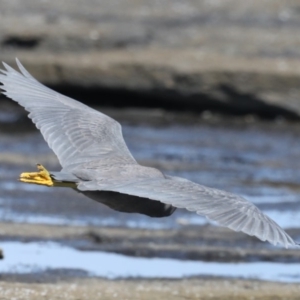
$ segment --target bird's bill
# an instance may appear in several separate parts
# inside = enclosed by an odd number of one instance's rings
[[[25,172],[20,174],[20,178],[19,179],[21,182],[33,184],[42,185],[50,187],[65,187],[76,188],[77,186],[76,184],[72,182],[68,182],[58,181],[53,178],[50,173],[43,165],[39,164],[37,164],[37,166],[38,172]]]

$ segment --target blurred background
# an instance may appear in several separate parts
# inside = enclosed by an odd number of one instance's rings
[[[195,0],[122,0],[99,1],[0,0],[0,60],[14,66],[16,56],[31,74],[51,88],[85,103],[116,119],[122,124],[124,137],[130,150],[139,163],[158,168],[168,174],[187,178],[198,183],[239,194],[255,204],[284,228],[296,240],[300,241],[300,132],[300,1],[294,0],[281,1]],[[0,95],[0,245],[4,253],[4,260],[0,262],[2,284],[23,284],[22,288],[28,288],[24,282],[52,282],[59,278],[73,280],[80,278],[175,278],[192,285],[199,283],[182,278],[193,276],[219,285],[227,282],[237,284],[234,278],[248,280],[248,288],[241,284],[238,295],[254,296],[253,279],[280,282],[300,282],[299,250],[273,246],[248,236],[215,226],[196,214],[178,209],[170,218],[154,219],[135,214],[124,214],[113,211],[68,189],[52,189],[21,184],[17,180],[19,173],[26,171],[34,171],[36,163],[41,163],[51,170],[60,170],[58,161],[21,107]],[[179,290],[179,295],[194,298],[198,291]],[[273,286],[265,291],[276,294],[287,293],[284,285],[278,292]],[[211,295],[225,294],[212,285]],[[260,296],[263,295],[265,281],[260,281]],[[6,299],[18,296],[12,288]],[[291,284],[287,287],[290,293],[299,286]],[[131,290],[129,299],[135,299]],[[228,288],[229,300],[233,297]],[[36,288],[37,298],[40,291]]]

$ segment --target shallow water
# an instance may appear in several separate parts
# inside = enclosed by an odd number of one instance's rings
[[[72,218],[66,218],[67,211],[53,213],[41,211],[40,213],[31,211],[28,211],[28,208],[36,206],[36,202],[30,205],[33,201],[24,196],[21,200],[30,206],[21,212],[19,210],[20,207],[13,209],[6,207],[6,203],[16,201],[12,198],[9,200],[4,198],[0,199],[0,217],[1,221],[35,223],[41,224],[64,225],[75,225],[82,226],[86,225],[127,227],[132,228],[148,228],[154,229],[175,228],[181,226],[181,224],[188,225],[203,225],[211,223],[207,219],[192,212],[188,212],[180,210],[176,211],[174,215],[170,217],[161,219],[154,219],[138,214],[130,215],[111,211],[110,213],[102,215],[103,211],[100,218],[97,212],[82,216],[78,210]],[[299,228],[300,210],[286,209],[288,210],[278,210],[275,205],[274,209],[264,209],[265,214],[266,214],[273,219],[284,228]],[[265,201],[264,203],[276,203],[276,199],[272,197],[260,199],[257,196],[255,200],[251,202],[258,203]],[[24,186],[20,190],[26,192],[35,190],[33,186]],[[101,206],[102,210],[108,211],[110,209]],[[50,193],[50,191],[47,187],[44,192]],[[8,190],[12,189],[13,184],[9,186]],[[291,199],[296,202],[298,198]],[[246,197],[251,201],[252,197]],[[91,203],[92,207],[97,204]],[[280,202],[278,198],[277,200],[279,204]]]
[[[19,242],[2,242],[1,246],[7,254],[4,261],[1,262],[0,269],[2,273],[23,273],[40,272],[51,269],[63,269],[84,271],[89,275],[110,278],[127,278],[131,277],[140,278],[180,278],[194,276],[211,276],[241,278],[287,282],[300,282],[300,263],[291,264],[262,262],[250,263],[217,263],[197,261],[183,261],[172,259],[130,257],[118,254],[101,252],[81,251],[54,243],[28,243],[24,244]]]
[[[167,174],[184,177],[199,183],[240,194],[255,204],[284,228],[300,228],[300,189],[297,185],[300,181],[300,135],[294,126],[277,127],[257,124],[239,127],[231,125],[217,124],[211,125],[203,124],[198,126],[169,126],[161,127],[139,126],[124,126],[124,137],[134,156],[142,164],[159,168]],[[23,184],[15,180],[22,171],[35,171],[35,163],[41,163],[52,170],[59,170],[59,164],[38,131],[30,131],[21,135],[17,134],[12,135],[0,133],[0,190],[0,221],[71,225],[87,225],[132,227],[156,229],[163,228],[176,228],[188,225],[204,225],[208,222],[205,218],[184,210],[177,210],[171,217],[156,219],[136,214],[128,214],[116,212],[77,193],[71,189],[51,188]],[[112,278],[121,277],[173,277],[177,278],[185,276],[227,276],[291,282],[300,282],[300,266],[297,262],[292,264],[259,262],[253,263],[219,263],[126,257],[121,255],[97,252],[84,252],[52,243],[31,243],[5,242],[4,238],[0,246],[4,250],[5,260],[0,262],[0,271],[5,272],[26,272],[55,268],[79,269],[95,275]],[[252,247],[270,249],[266,242]],[[244,240],[232,247],[247,247]],[[202,242],[196,241],[201,246]]]
[[[259,125],[238,126],[219,124],[209,125],[203,124],[196,126],[180,126],[176,125],[161,127],[139,126],[123,126],[125,139],[134,156],[140,163],[156,167],[171,175],[181,176],[199,183],[217,188],[224,189],[241,195],[253,202],[285,228],[300,227],[300,189],[296,187],[300,181],[300,135],[295,127],[286,125],[282,127]],[[19,173],[36,169],[33,162],[39,162],[57,170],[59,169],[58,163],[53,163],[55,158],[38,131],[31,131],[21,135],[0,134],[0,145],[1,155],[10,155],[10,161],[5,160],[0,166],[1,189],[0,204],[0,220],[22,222],[38,222],[55,224],[90,224],[108,226],[119,226],[161,228],[176,227],[182,220],[189,224],[206,224],[206,219],[182,210],[178,210],[173,217],[155,220],[135,214],[124,214],[115,212],[78,194],[73,191],[64,189],[54,189],[23,184],[16,181]]]

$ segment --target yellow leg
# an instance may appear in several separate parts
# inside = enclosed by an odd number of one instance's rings
[[[41,164],[37,164],[37,168],[39,171],[40,172],[22,173],[20,176],[20,181],[22,182],[36,184],[49,186],[49,187],[54,185],[54,183],[49,173],[46,168],[44,168]]]

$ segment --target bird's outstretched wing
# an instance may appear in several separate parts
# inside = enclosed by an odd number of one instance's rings
[[[80,164],[95,162],[98,168],[102,163],[110,166],[124,164],[128,166],[136,163],[129,151],[123,139],[120,125],[111,118],[72,99],[64,96],[46,87],[33,78],[17,60],[18,65],[22,74],[4,64],[6,70],[1,70],[0,78],[1,88],[7,96],[17,102],[30,112],[29,116],[41,131],[50,148],[54,151],[64,169],[69,171],[77,169]],[[111,191],[157,200],[175,207],[184,208],[194,211],[236,231],[241,231],[265,241],[275,244],[279,243],[286,247],[296,244],[291,237],[272,220],[265,215],[253,204],[236,195],[202,186],[181,178],[166,176],[148,179],[141,178],[132,180],[125,178],[123,182],[120,177],[115,183],[106,184],[96,179],[78,183],[78,189],[82,191],[102,190]]]
[[[21,73],[18,72],[3,62],[3,64],[6,70],[1,70],[0,77],[1,88],[4,94],[21,105],[29,112],[29,116],[41,132],[47,143],[57,156],[64,170],[70,170],[74,167],[82,163],[94,161],[101,162],[112,165],[125,163],[136,164],[136,162],[130,153],[123,139],[121,125],[111,118],[77,101],[62,95],[46,87],[31,76],[18,60],[16,60]]]
[[[130,182],[127,177],[123,182],[119,180],[114,184],[103,184],[103,182],[91,181],[83,182],[78,185],[78,189],[83,191],[92,190],[105,190],[118,192],[160,201],[178,208],[184,208],[188,210],[197,212],[199,215],[203,215],[221,225],[236,231],[241,231],[251,236],[255,236],[263,241],[268,241],[274,245],[279,244],[284,245],[285,247],[298,245],[279,225],[259,210],[256,206],[239,196],[223,191],[203,186],[182,178],[167,176],[163,179],[161,178],[157,179],[134,181]]]

